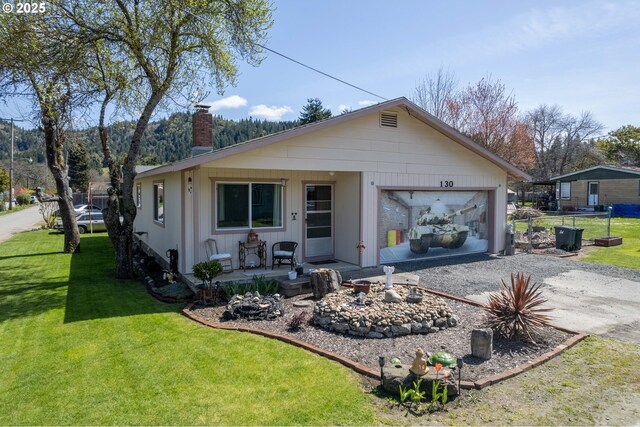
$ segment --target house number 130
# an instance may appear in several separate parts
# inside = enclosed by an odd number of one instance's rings
[[[453,181],[440,181],[440,186],[443,187],[453,187],[454,185]]]

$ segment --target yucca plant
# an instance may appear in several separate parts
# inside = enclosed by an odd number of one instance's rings
[[[511,287],[502,280],[501,282],[504,289],[499,293],[490,294],[488,304],[483,308],[490,314],[486,325],[492,328],[498,335],[512,339],[520,339],[531,342],[541,335],[541,328],[549,323],[550,317],[544,314],[552,309],[539,307],[548,300],[543,298],[540,288],[540,284],[531,283],[531,275],[525,279],[524,273],[519,273],[514,276],[512,272],[511,277]]]

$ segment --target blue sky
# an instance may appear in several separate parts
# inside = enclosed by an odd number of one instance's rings
[[[269,36],[268,47],[388,99],[404,96],[411,98],[418,81],[442,67],[454,73],[462,87],[490,74],[494,79],[500,79],[514,95],[522,112],[542,104],[559,104],[566,113],[578,114],[582,111],[591,111],[596,119],[604,124],[607,131],[629,124],[640,125],[640,1],[469,1],[285,0],[275,2],[274,23]],[[337,115],[345,106],[355,109],[381,100],[322,76],[269,52],[259,68],[241,64],[237,87],[227,87],[223,95],[216,95],[214,88],[206,101],[214,106],[211,111],[231,120],[248,117],[289,120],[296,119],[307,98],[317,97]],[[16,105],[0,105],[0,116],[7,116]]]
[[[531,109],[541,104],[558,104],[568,113],[577,114],[587,109],[610,131],[628,123],[640,126],[640,1],[445,1],[297,1],[276,1],[275,21],[268,45],[272,49],[389,99],[401,96],[411,97],[418,81],[442,67],[451,69],[463,87],[489,74],[502,81],[515,96],[521,110]],[[229,87],[223,96],[209,96],[207,100],[218,108],[215,112],[229,118],[247,117],[296,119],[308,97],[318,97],[335,113],[340,113],[340,105],[355,109],[379,99],[336,82],[270,53],[259,68],[242,66],[237,88]]]

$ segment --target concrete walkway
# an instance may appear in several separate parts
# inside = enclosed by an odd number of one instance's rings
[[[35,205],[29,208],[15,212],[10,213],[0,216],[0,242],[7,240],[14,234],[20,232],[30,230],[43,221],[42,217],[39,211],[38,205]]]
[[[555,325],[577,331],[606,336],[634,343],[640,344],[640,282],[621,278],[612,277],[592,272],[573,269],[566,272],[550,277],[545,278],[543,292],[548,301],[545,306],[554,309],[550,314]],[[481,302],[487,302],[488,292],[478,295],[471,295],[467,298]]]

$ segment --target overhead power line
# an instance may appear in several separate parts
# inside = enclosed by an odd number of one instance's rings
[[[329,74],[296,60],[288,56],[269,48],[258,43],[256,45],[266,50],[282,57],[288,60],[304,67],[325,76],[344,84],[361,91],[386,101],[388,99],[372,92],[350,83]]]
[[[279,52],[275,50],[258,43],[254,43],[261,48],[284,58],[296,64],[301,66],[334,80],[360,91],[381,99],[385,101],[389,99],[384,97],[341,79],[310,66]],[[178,8],[185,12],[202,21],[205,22],[204,18],[197,15],[186,9],[179,6],[174,3],[173,5]]]

